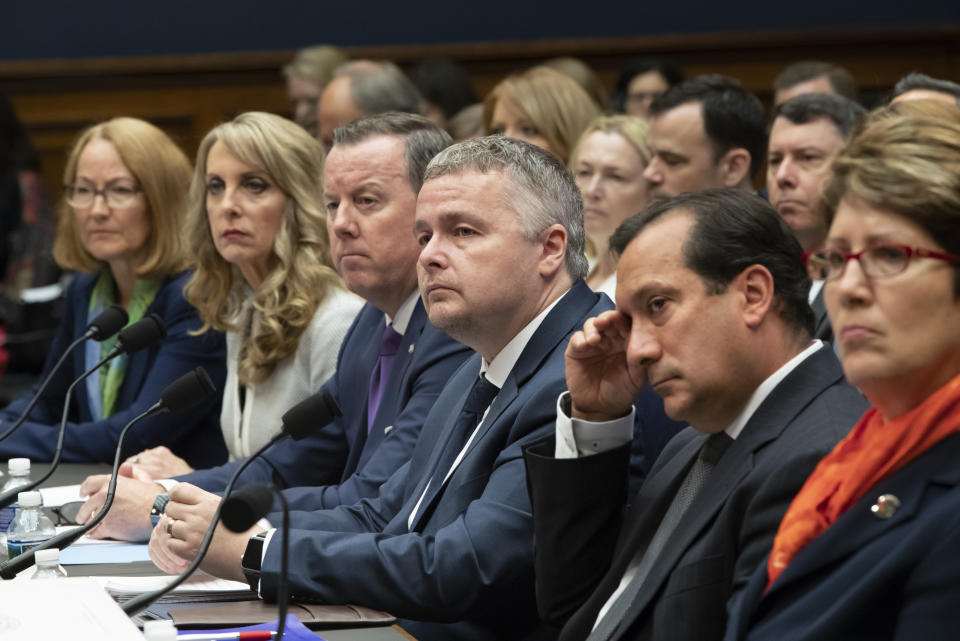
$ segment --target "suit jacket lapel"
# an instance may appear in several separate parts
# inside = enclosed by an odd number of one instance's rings
[[[704,529],[710,525],[728,497],[752,468],[754,452],[778,436],[813,399],[842,376],[839,365],[827,346],[823,347],[797,366],[767,397],[750,418],[739,436],[724,454],[676,527],[671,539],[650,571],[638,600],[637,612],[642,611],[667,579],[680,559]]]
[[[960,454],[960,435],[953,435],[937,444],[873,487],[852,507],[824,532],[796,555],[771,588],[770,595],[795,580],[836,562],[864,547],[872,540],[912,520],[923,502],[923,496],[929,486],[939,484],[951,487],[960,484],[960,467],[955,463]],[[889,519],[878,518],[870,509],[880,495],[891,494],[900,499],[900,505]]]
[[[368,437],[372,443],[377,443],[383,439],[385,435],[384,429],[392,426],[393,421],[397,414],[397,406],[401,400],[401,391],[412,361],[416,345],[427,321],[427,316],[422,301],[418,300],[399,346],[394,362],[383,396]],[[375,355],[370,369],[371,373],[376,361]]]
[[[519,390],[539,369],[542,363],[562,340],[563,341],[583,315],[596,303],[598,297],[582,280],[576,282],[567,293],[550,312],[526,345],[485,417],[478,433],[471,443],[464,457],[465,458],[485,436],[501,415],[517,396]]]

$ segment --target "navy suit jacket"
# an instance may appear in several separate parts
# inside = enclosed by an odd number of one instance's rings
[[[469,359],[450,380],[426,418],[413,457],[382,486],[377,497],[332,510],[291,513],[290,557],[298,560],[289,577],[292,594],[333,603],[353,603],[385,610],[405,619],[402,626],[420,640],[518,638],[538,625],[533,592],[532,522],[524,478],[522,447],[554,430],[556,399],[565,388],[563,355],[569,336],[589,317],[611,308],[609,299],[595,294],[579,280],[549,313],[526,346],[490,408],[477,433],[439,497],[411,531],[407,521],[434,472],[444,445],[450,437],[463,403],[480,370],[480,356]],[[262,566],[261,595],[275,597],[280,563],[280,533],[276,533],[266,551]]]
[[[717,639],[723,636],[728,598],[742,587],[771,544],[782,515],[814,466],[848,432],[867,405],[862,396],[846,383],[834,352],[825,345],[795,368],[765,399],[719,462],[677,526],[646,579],[636,606],[619,626],[614,638],[698,641]],[[582,639],[588,636],[600,609],[612,594],[637,551],[646,548],[707,436],[687,427],[668,444],[624,514],[627,495],[625,479],[630,447],[626,446],[589,457],[559,460],[552,457],[552,444],[540,444],[527,454],[528,476],[535,515],[537,591],[538,606],[545,620],[564,625],[560,639]]]
[[[450,376],[472,352],[430,324],[422,303],[418,301],[399,347],[380,406],[368,434],[367,403],[369,380],[377,359],[381,335],[385,325],[384,313],[369,303],[362,308],[341,344],[336,372],[324,385],[337,401],[343,416],[300,442],[287,439],[274,445],[242,474],[237,485],[254,482],[270,482],[284,489],[292,509],[313,510],[354,503],[362,498],[375,495],[380,485],[410,457],[425,416]],[[210,491],[222,491],[239,462],[233,462],[212,469],[199,471],[177,478]]]
[[[90,410],[86,385],[82,383],[74,387],[63,447],[63,460],[70,462],[113,461],[119,433],[128,421],[155,403],[166,385],[199,365],[206,369],[218,390],[222,389],[225,378],[225,343],[222,333],[210,330],[196,337],[188,334],[201,326],[196,310],[181,294],[189,274],[166,278],[146,312],[158,314],[166,325],[167,337],[150,347],[131,354],[115,405],[117,411],[106,419],[94,420]],[[216,394],[199,405],[179,412],[161,414],[146,418],[132,428],[125,438],[121,456],[125,457],[149,447],[165,445],[193,466],[207,466],[224,462],[227,454],[219,424],[220,395]],[[35,461],[49,461],[53,458],[66,390],[86,369],[84,347],[79,345],[70,355],[32,411],[29,419],[15,432],[0,444],[0,458],[25,457]],[[62,322],[52,344],[41,377],[42,381],[72,341],[86,330],[90,297],[98,274],[76,275],[67,289]],[[2,411],[0,431],[18,418],[32,397],[32,393],[13,402]]]
[[[960,636],[960,464],[960,434],[952,434],[870,489],[828,529],[799,552],[764,596],[767,579],[765,558],[732,608],[726,639],[813,639],[933,641],[955,640]],[[881,495],[892,494],[900,500],[900,507],[888,518],[880,518],[870,510]]]

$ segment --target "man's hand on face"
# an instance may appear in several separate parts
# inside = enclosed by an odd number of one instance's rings
[[[566,379],[573,406],[572,417],[595,421],[606,421],[624,416],[629,413],[635,397],[646,383],[645,372],[630,369],[626,356],[626,348],[630,330],[630,319],[618,311],[610,310],[586,321],[582,330],[572,336],[565,353]]]
[[[221,500],[220,496],[207,492],[187,483],[180,483],[170,490],[164,517],[150,535],[149,554],[159,568],[168,573],[182,573],[196,556],[211,521]],[[250,537],[262,529],[255,526],[245,533],[233,533],[218,523],[211,546],[200,567],[205,571],[216,576],[241,582],[245,581],[240,562]]]
[[[132,473],[128,465],[126,471],[122,468],[117,480],[117,485],[113,503],[105,519],[86,534],[92,538],[125,540],[126,541],[144,541],[148,539],[152,526],[150,519],[150,512],[157,494],[165,492],[163,487],[151,481],[132,478],[123,472]],[[78,523],[83,524],[93,518],[102,507],[106,499],[110,475],[96,475],[88,477],[81,485],[79,494],[90,497],[79,509],[76,519]]]

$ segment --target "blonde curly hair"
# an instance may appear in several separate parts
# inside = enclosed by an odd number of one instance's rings
[[[295,352],[300,338],[326,295],[336,288],[342,288],[342,280],[332,267],[322,198],[324,152],[320,144],[294,123],[276,115],[260,112],[247,112],[212,129],[200,144],[191,188],[187,220],[188,251],[195,261],[195,270],[185,288],[185,296],[198,310],[204,325],[198,332],[212,329],[244,333],[238,360],[238,378],[242,385],[256,383],[269,378],[278,363]],[[247,284],[239,270],[220,256],[213,242],[206,209],[206,166],[210,148],[219,141],[240,161],[264,171],[287,197],[283,221],[273,245],[277,264],[253,293],[251,322],[241,318]]]

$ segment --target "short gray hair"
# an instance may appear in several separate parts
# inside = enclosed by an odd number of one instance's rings
[[[426,118],[415,114],[392,112],[388,112],[360,119],[334,129],[333,146],[356,145],[378,135],[398,137],[404,139],[404,159],[407,179],[414,193],[418,193],[424,181],[424,173],[430,160],[439,152],[454,142],[448,133]]]
[[[334,78],[346,77],[350,78],[350,89],[351,97],[359,110],[366,115],[370,115],[392,111],[418,114],[422,113],[422,97],[408,77],[392,62],[378,62],[367,60],[357,60],[342,65],[334,71]]]
[[[508,178],[504,195],[508,207],[517,212],[526,238],[531,241],[538,241],[545,230],[553,224],[561,224],[567,232],[567,245],[565,259],[568,274],[575,280],[586,277],[588,265],[584,252],[585,240],[582,197],[569,170],[552,154],[532,144],[498,135],[494,135],[461,142],[441,151],[427,166],[424,182],[444,176],[475,172],[481,173],[502,172]]]

